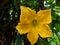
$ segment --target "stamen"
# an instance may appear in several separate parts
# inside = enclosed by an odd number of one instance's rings
[[[36,26],[37,24],[37,20],[33,20],[32,23],[33,26]]]

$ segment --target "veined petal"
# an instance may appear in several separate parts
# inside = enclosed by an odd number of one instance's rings
[[[21,6],[20,7],[21,10],[20,21],[22,21],[26,18],[30,21],[31,19],[32,21],[35,16],[36,16],[36,12],[35,11],[30,9],[29,7]]]
[[[52,22],[51,15],[51,10],[42,10],[37,13],[38,18],[36,19],[40,22],[38,23],[44,24],[48,24]]]
[[[20,34],[24,34],[30,31],[28,30],[31,30],[31,24],[29,24],[29,22],[25,20],[23,22],[19,23],[18,24],[16,27],[16,28]]]
[[[38,33],[37,33],[34,31],[30,31],[27,35],[27,37],[28,39],[31,44],[32,45],[36,43],[38,39]]]
[[[40,25],[42,26],[38,26],[38,34],[43,38],[52,37],[52,33],[48,25]]]

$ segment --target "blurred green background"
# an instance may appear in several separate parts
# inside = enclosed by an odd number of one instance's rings
[[[50,24],[49,25],[51,29],[51,30],[53,33],[53,37],[44,39],[43,40],[40,36],[36,44],[34,45],[60,45],[60,0],[0,0],[0,45],[30,45],[29,41],[27,40],[26,35],[20,35],[16,29],[17,28],[15,28],[19,21],[20,13],[20,6],[22,5],[30,7],[32,9],[36,10],[37,11],[47,9],[51,9],[52,13],[51,11],[52,19],[52,23]]]

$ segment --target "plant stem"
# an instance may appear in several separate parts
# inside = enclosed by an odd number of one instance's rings
[[[43,10],[45,9],[44,6],[44,0],[38,0],[38,2],[37,9],[38,7],[37,11],[41,10],[39,9]]]

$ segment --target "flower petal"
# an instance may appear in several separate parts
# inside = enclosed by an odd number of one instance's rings
[[[29,24],[29,22],[25,20],[23,22],[19,23],[18,24],[16,27],[16,28],[20,34],[24,34],[30,31],[28,30],[31,30],[31,24]]]
[[[50,29],[48,25],[42,25],[38,27],[38,34],[43,38],[52,37],[52,31],[51,33]]]
[[[48,24],[52,22],[51,15],[51,10],[42,10],[37,13],[38,17],[37,19],[39,20],[39,23],[44,24]]]
[[[30,9],[29,7],[21,6],[20,5],[21,10],[20,21],[23,21],[26,17],[29,21],[33,19],[33,17],[37,16],[36,15],[36,12],[35,11]]]
[[[30,31],[27,35],[27,37],[31,44],[32,45],[36,43],[38,39],[38,34],[34,31]]]

